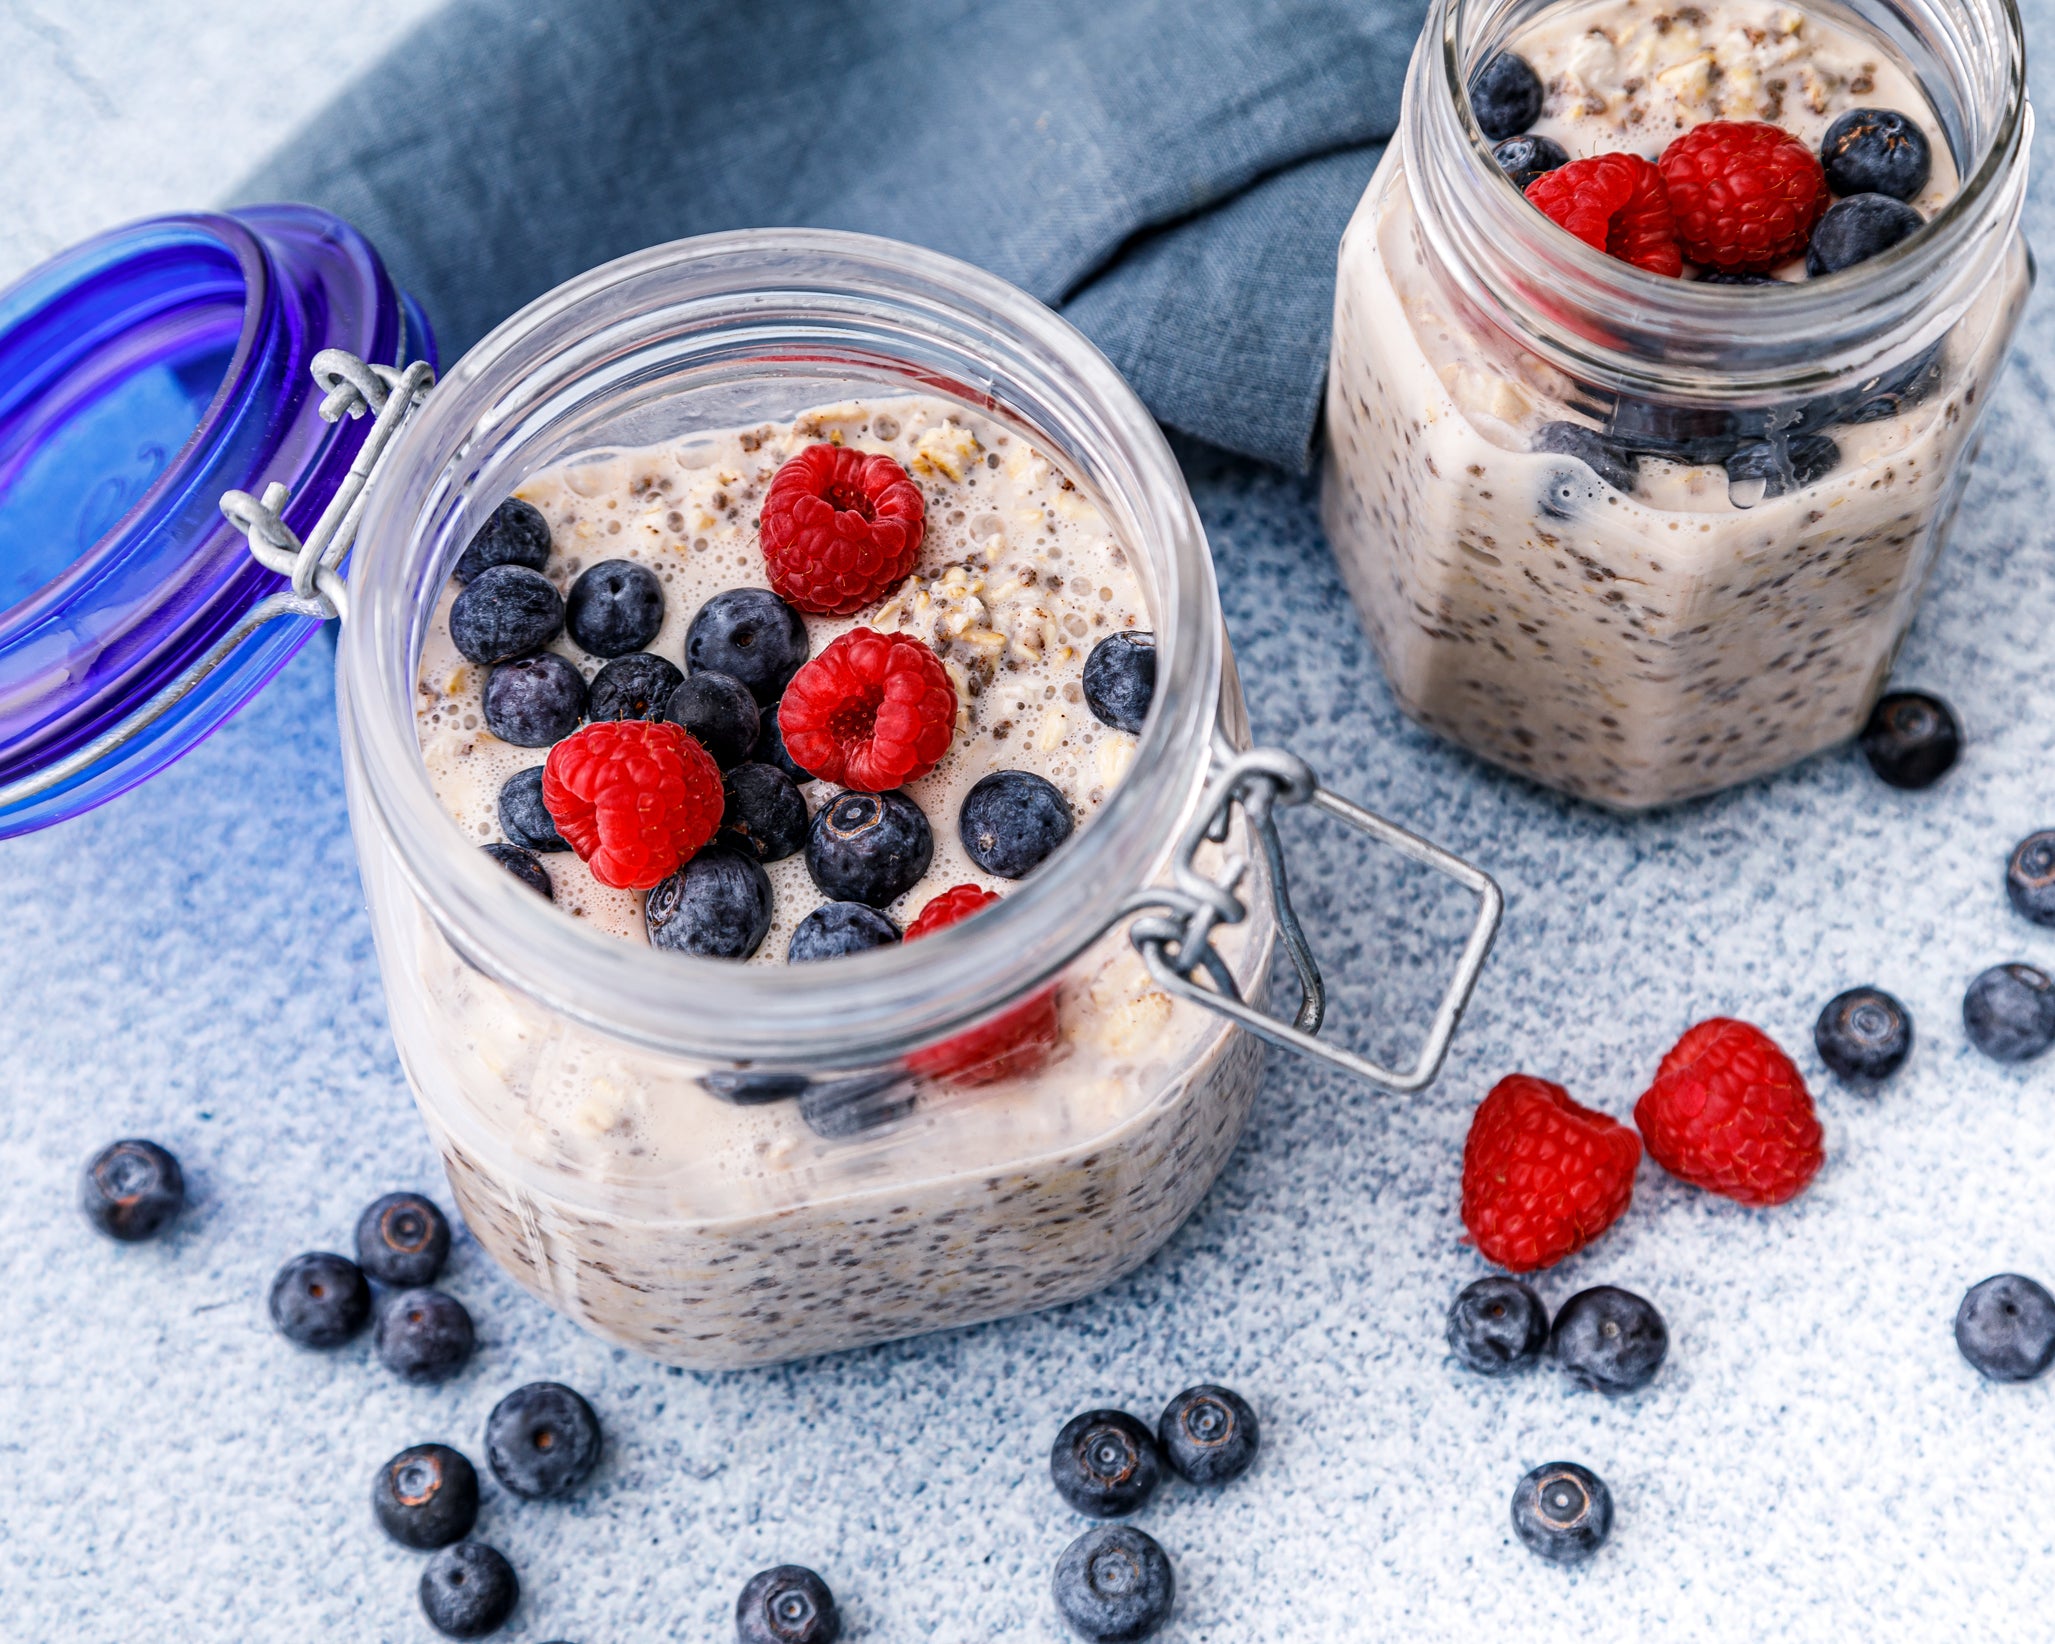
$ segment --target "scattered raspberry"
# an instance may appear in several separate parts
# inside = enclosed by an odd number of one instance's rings
[[[911,1054],[907,1061],[915,1071],[966,1085],[980,1085],[1033,1073],[1044,1063],[1060,1036],[1055,984],[971,1030]],[[947,889],[929,901],[905,932],[908,943],[928,936],[999,902],[998,895],[964,883]]]
[[[1597,249],[1652,273],[1673,277],[1681,275],[1682,263],[1663,179],[1651,162],[1632,154],[1610,153],[1570,162],[1535,179],[1525,190],[1528,199],[1553,221]]]
[[[1756,1207],[1784,1203],[1804,1189],[1823,1163],[1822,1130],[1800,1074],[1786,1054],[1759,1029],[1738,1020],[1715,1018],[1691,1027],[1662,1061],[1655,1081],[1635,1106],[1635,1119],[1652,1157],[1668,1172],[1696,1186]]]
[[[1608,1116],[1575,1103],[1563,1087],[1522,1073],[1502,1079],[1487,1095],[1474,1115],[1464,1153],[1462,1217],[1473,1243],[1487,1259],[1518,1273],[1551,1266],[1597,1238],[1627,1209],[1641,1148],[1633,1132]]]
[[[794,675],[779,705],[778,721],[788,755],[801,767],[819,779],[861,791],[886,792],[929,773],[950,748],[958,707],[954,685],[933,650],[915,637],[860,628],[840,636]]]
[[[1762,122],[1712,121],[1694,128],[1675,139],[1661,155],[1659,169],[1683,252],[1694,261],[1728,271],[1763,271],[1802,252],[1829,200],[1822,165],[1812,150],[1780,127]]]
[[[713,836],[723,813],[722,777],[714,760],[684,728],[668,721],[624,720],[589,724],[553,746],[544,767],[543,802],[557,829],[603,885],[626,889],[651,889],[689,859]]]
[[[800,611],[825,615],[851,615],[883,597],[913,570],[924,535],[923,496],[898,463],[887,456],[816,443],[782,464],[770,484],[758,528],[772,588]]]

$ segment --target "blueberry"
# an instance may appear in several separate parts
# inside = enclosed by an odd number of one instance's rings
[[[1633,493],[1638,473],[1638,459],[1635,454],[1593,429],[1567,421],[1549,422],[1532,438],[1532,451],[1571,457],[1584,465],[1603,483],[1624,494]],[[1540,504],[1544,512],[1558,519],[1570,519],[1590,494],[1588,484],[1573,472],[1559,470],[1549,475]]]
[[[1070,806],[1059,791],[1043,777],[1025,771],[1001,769],[980,778],[965,797],[959,815],[959,835],[967,853],[980,868],[1001,878],[1020,879],[1036,868],[1072,834],[1074,823]]]
[[[1512,1498],[1511,1520],[1518,1538],[1533,1552],[1554,1563],[1579,1563],[1593,1555],[1607,1540],[1612,1526],[1612,1505],[1609,1491],[1601,1479],[1582,1466],[1569,1462],[1552,1462],[1536,1468],[1522,1478]]]
[[[498,798],[497,813],[502,828],[511,842],[529,851],[542,853],[567,851],[572,848],[561,836],[547,810],[542,797],[543,766],[535,766],[516,773],[503,784]]]
[[[448,1637],[466,1639],[482,1637],[497,1631],[510,1617],[519,1599],[519,1581],[512,1567],[500,1553],[485,1544],[466,1541],[444,1548],[429,1561],[419,1581],[421,1607],[433,1628]]]
[[[1828,209],[1815,227],[1806,258],[1807,275],[1818,277],[1843,270],[1875,256],[1909,236],[1925,222],[1920,213],[1909,205],[1880,193],[1860,193],[1841,199]]]
[[[2055,983],[2040,969],[2023,963],[2007,963],[1987,969],[1972,982],[1964,999],[1963,1016],[1968,1037],[1979,1051],[1997,1060],[2017,1063],[2042,1055],[2055,1041]]]
[[[281,1334],[300,1346],[323,1349],[338,1346],[360,1332],[371,1315],[371,1290],[361,1269],[337,1253],[313,1252],[294,1257],[276,1275],[267,1298],[270,1317]]]
[[[900,897],[923,877],[933,860],[933,839],[927,820],[916,804],[900,790],[881,794],[840,792],[813,817],[805,850],[808,871],[823,894],[837,901],[855,901],[880,909]]]
[[[885,915],[862,903],[833,900],[813,910],[797,925],[788,944],[787,963],[808,963],[850,955],[897,943],[902,938],[898,927]]]
[[[1550,1336],[1550,1354],[1567,1375],[1582,1385],[1611,1395],[1636,1391],[1654,1378],[1666,1355],[1669,1340],[1664,1322],[1654,1307],[1642,1297],[1614,1286],[1597,1286],[1572,1296],[1557,1314]]]
[[[1169,1619],[1174,1605],[1175,1581],[1170,1559],[1157,1541],[1133,1526],[1104,1525],[1089,1530],[1067,1546],[1054,1568],[1053,1588],[1056,1605],[1073,1632],[1094,1644],[1129,1644],[1154,1636]]]
[[[812,1132],[825,1139],[841,1139],[900,1120],[910,1114],[917,1100],[910,1079],[899,1071],[886,1071],[811,1082],[799,1099],[799,1116]]]
[[[553,900],[553,883],[547,870],[533,853],[517,845],[496,842],[485,845],[483,850],[518,880],[547,899]]]
[[[1471,1283],[1460,1292],[1447,1316],[1446,1333],[1447,1344],[1466,1367],[1487,1375],[1502,1375],[1537,1362],[1549,1338],[1548,1312],[1539,1295],[1526,1283],[1507,1277],[1487,1277]]]
[[[1835,996],[1822,1010],[1815,1024],[1814,1039],[1819,1054],[1831,1071],[1856,1085],[1869,1085],[1891,1077],[1902,1066],[1912,1049],[1913,1027],[1908,1011],[1894,996],[1874,987],[1857,987]]]
[[[2029,835],[2020,841],[2009,858],[2005,881],[2008,898],[2016,911],[2036,925],[2055,928],[2055,830],[2043,830]]]
[[[181,1210],[186,1196],[182,1172],[175,1157],[156,1143],[142,1139],[122,1139],[109,1144],[94,1155],[84,1168],[80,1184],[80,1206],[94,1228],[121,1242],[139,1242],[153,1237]]]
[[[756,1573],[744,1586],[736,1604],[736,1625],[739,1644],[834,1644],[841,1634],[840,1618],[832,1592],[818,1574],[802,1566],[782,1565]]]
[[[1963,1297],[1954,1324],[1956,1342],[1965,1359],[1987,1379],[2009,1383],[2039,1378],[2055,1360],[2055,1296],[2033,1279],[2010,1273],[1990,1277],[1972,1287]]]
[[[1526,131],[1540,117],[1544,99],[1543,87],[1534,69],[1523,57],[1511,52],[1502,52],[1493,57],[1470,81],[1469,92],[1473,114],[1486,139],[1497,141]]]
[[[558,653],[547,652],[494,667],[483,692],[483,712],[487,728],[501,740],[520,747],[548,747],[570,735],[578,726],[586,705],[586,684],[578,669]]]
[[[1874,194],[1909,202],[1925,188],[1931,174],[1931,145],[1919,125],[1902,113],[1888,109],[1860,108],[1846,111],[1829,124],[1819,152],[1830,191],[1839,196]]]
[[[459,585],[468,584],[493,567],[512,564],[540,572],[546,566],[552,547],[551,534],[544,516],[530,504],[512,496],[501,503],[471,539],[456,562],[452,576]]]
[[[1836,397],[1830,407],[1832,420],[1851,425],[1884,420],[1900,415],[1928,399],[1943,380],[1945,363],[1941,343],[1934,343],[1902,365],[1877,374]]]
[[[1554,425],[1574,432],[1552,435],[1545,429],[1542,437],[1579,447],[1563,453],[1583,457],[1594,439],[1600,460],[1614,466],[1633,462],[1640,456],[1655,456],[1693,466],[1723,463],[1736,450],[1763,437],[1767,416],[1757,411],[1739,412],[1646,399],[1638,396],[1619,396],[1612,402],[1603,431],[1593,431],[1576,424]],[[1589,489],[1571,475],[1568,496],[1575,502]],[[1549,510],[1566,519],[1572,509]]]
[[[763,706],[775,702],[809,653],[809,640],[802,616],[765,588],[739,588],[713,596],[695,613],[686,638],[686,662],[690,672],[715,671],[740,680]]]
[[[660,581],[649,569],[630,560],[608,560],[588,568],[574,581],[565,604],[564,624],[574,642],[591,655],[615,659],[644,649],[656,636],[663,620],[664,598]]]
[[[1185,1390],[1170,1401],[1159,1419],[1156,1436],[1162,1457],[1175,1472],[1194,1485],[1217,1486],[1237,1478],[1254,1463],[1260,1443],[1260,1426],[1254,1410],[1238,1394],[1221,1386],[1205,1385]]]
[[[1724,460],[1730,487],[1751,489],[1760,484],[1759,501],[1774,498],[1805,488],[1822,479],[1839,464],[1841,454],[1836,442],[1824,434],[1795,434],[1743,446]]]
[[[665,717],[665,707],[685,677],[679,668],[665,658],[646,652],[635,652],[607,662],[589,684],[587,717],[592,721],[657,720]]]
[[[1137,1510],[1151,1497],[1160,1479],[1161,1459],[1154,1435],[1136,1418],[1118,1410],[1092,1410],[1074,1417],[1060,1429],[1050,1452],[1050,1473],[1058,1494],[1076,1511],[1097,1518],[1120,1517]]]
[[[711,670],[702,670],[683,680],[668,698],[662,716],[682,726],[703,745],[723,771],[749,760],[762,732],[762,713],[748,687],[734,677]]]
[[[1514,185],[1523,191],[1537,178],[1569,163],[1569,155],[1559,144],[1545,136],[1515,135],[1499,141],[1493,149],[1494,159]]]
[[[773,894],[768,877],[755,857],[717,844],[704,849],[648,893],[644,920],[651,945],[668,951],[704,957],[743,960],[756,953],[772,920]]]
[[[566,1495],[584,1482],[598,1463],[602,1440],[599,1422],[589,1403],[571,1388],[550,1381],[523,1385],[499,1401],[488,1418],[486,1433],[487,1456],[493,1473],[505,1487],[520,1497],[536,1499]]]
[[[565,604],[552,583],[537,571],[518,565],[492,566],[476,578],[453,600],[448,619],[452,641],[463,656],[478,664],[500,663],[537,652],[554,640],[565,624]]]
[[[1090,711],[1102,724],[1137,735],[1142,730],[1154,695],[1156,667],[1153,633],[1129,631],[1109,635],[1093,646],[1082,671],[1082,691]]]
[[[764,1071],[716,1070],[700,1075],[696,1082],[710,1094],[735,1105],[758,1105],[797,1098],[807,1090],[811,1081],[804,1074]]]
[[[804,798],[790,777],[772,765],[749,762],[736,765],[724,779],[724,807],[719,837],[728,845],[766,863],[784,860],[805,847],[810,819]]]
[[[373,1482],[372,1503],[376,1522],[396,1543],[418,1550],[433,1550],[463,1539],[475,1525],[479,1502],[477,1475],[471,1463],[460,1452],[439,1443],[407,1447],[381,1466]]]
[[[751,762],[772,765],[783,772],[797,784],[815,780],[791,759],[783,741],[777,704],[763,708],[761,715],[761,731],[756,745],[749,757]]]
[[[379,1318],[375,1334],[377,1353],[387,1368],[407,1382],[422,1384],[439,1383],[458,1373],[469,1360],[475,1343],[473,1320],[461,1303],[446,1293],[429,1287],[404,1290],[389,1301]]]
[[[1698,276],[1698,282],[1726,286],[1770,286],[1784,283],[1769,275],[1754,272],[1711,269]]]
[[[1908,790],[1924,789],[1940,779],[1955,763],[1960,750],[1960,731],[1955,717],[1945,702],[1921,692],[1896,692],[1880,697],[1858,737],[1859,745],[1876,775],[1890,786]]]
[[[355,1240],[359,1267],[372,1279],[392,1286],[411,1288],[433,1283],[446,1262],[451,1240],[450,1226],[436,1205],[424,1196],[410,1191],[385,1194],[366,1208],[357,1222]]]

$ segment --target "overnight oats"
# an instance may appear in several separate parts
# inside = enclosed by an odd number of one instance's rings
[[[1345,236],[1340,256],[1323,496],[1325,525],[1396,694],[1411,716],[1486,758],[1577,796],[1628,810],[1686,798],[1775,770],[1856,732],[1882,689],[1968,475],[1975,437],[2031,278],[2018,224],[2027,130],[2016,15],[2003,0],[1943,0],[1930,29],[1890,38],[1840,9],[1727,0],[1697,6],[1602,0],[1517,8],[1451,2],[1431,20],[1412,68],[1403,123]]]

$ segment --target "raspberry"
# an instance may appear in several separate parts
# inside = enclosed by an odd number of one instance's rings
[[[1032,1074],[1045,1062],[1060,1035],[1055,984],[971,1030],[910,1054],[907,1060],[914,1071],[965,1085],[979,1085]],[[966,883],[948,888],[929,901],[906,931],[904,941],[915,941],[958,922],[1000,901],[997,895]]]
[[[1829,203],[1822,165],[1811,149],[1780,127],[1762,122],[1712,121],[1694,128],[1671,142],[1657,164],[1675,223],[1675,236],[1687,257],[1725,271],[1767,270],[1805,250],[1814,227]]]
[[[1487,1259],[1518,1273],[1551,1266],[1597,1238],[1627,1209],[1641,1149],[1633,1132],[1604,1114],[1575,1103],[1563,1087],[1522,1073],[1502,1079],[1487,1095],[1474,1115],[1464,1152],[1462,1218],[1473,1243]]]
[[[828,444],[815,444],[781,465],[769,488],[758,527],[772,589],[800,611],[824,615],[851,615],[883,597],[913,570],[924,535],[924,501],[918,489],[892,458]]]
[[[722,777],[714,759],[681,727],[668,721],[594,722],[554,745],[544,765],[543,804],[560,833],[601,884],[624,889],[649,889],[670,875],[711,839],[723,812]]]
[[[859,628],[839,637],[791,678],[777,712],[787,753],[800,767],[821,780],[861,791],[885,793],[931,772],[947,751],[953,736],[958,705],[954,685],[934,652],[917,638]]]
[[[1615,152],[1577,160],[1539,176],[1525,188],[1526,197],[1549,218],[1595,248],[1652,273],[1674,277],[1683,272],[1663,178],[1652,163],[1636,155]]]
[[[1789,1201],[1809,1183],[1823,1162],[1822,1131],[1803,1080],[1787,1055],[1760,1030],[1742,1021],[1714,1018],[1690,1028],[1661,1062],[1655,1081],[1635,1106],[1635,1119],[1652,1157],[1667,1171],[1689,1183],[1754,1207]]]

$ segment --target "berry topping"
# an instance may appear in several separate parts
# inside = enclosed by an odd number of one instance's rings
[[[342,1256],[325,1252],[311,1252],[293,1258],[276,1275],[268,1296],[268,1312],[278,1331],[299,1346],[329,1349],[342,1344],[360,1331],[371,1316],[371,1292],[362,1270]]]
[[[933,837],[926,819],[915,803],[903,793],[844,792],[815,814],[806,846],[806,865],[817,887],[832,900],[860,902],[875,908],[884,908],[914,886],[927,871],[933,856]]]
[[[2042,830],[2029,835],[2015,847],[2008,861],[2005,883],[2008,898],[2016,912],[2039,926],[2055,927],[2055,830]]]
[[[175,1157],[152,1141],[126,1138],[105,1146],[85,1165],[80,1184],[80,1206],[95,1229],[121,1242],[139,1242],[154,1237],[183,1208],[185,1192],[182,1172]]]
[[[1930,178],[1932,154],[1929,139],[1917,123],[1896,110],[1862,108],[1845,111],[1830,124],[1821,143],[1820,155],[1827,184],[1837,196],[1850,196],[1871,193],[1909,202],[1923,190]]]
[[[738,1644],[835,1644],[841,1635],[840,1619],[833,1593],[818,1574],[802,1566],[784,1565],[758,1572],[744,1585],[735,1609]]]
[[[471,1463],[460,1452],[440,1444],[426,1444],[405,1448],[381,1467],[374,1480],[372,1502],[375,1518],[386,1534],[401,1545],[418,1550],[433,1550],[463,1539],[475,1524],[479,1502],[477,1475]]]
[[[456,1374],[469,1360],[475,1341],[473,1321],[461,1303],[446,1293],[429,1287],[403,1291],[388,1302],[378,1321],[374,1339],[379,1358],[387,1368],[405,1381],[418,1384],[439,1383]]]
[[[1260,1428],[1255,1412],[1241,1396],[1224,1387],[1208,1385],[1188,1389],[1171,1400],[1159,1419],[1157,1434],[1159,1449],[1169,1466],[1188,1482],[1203,1486],[1220,1486],[1240,1476],[1254,1463],[1260,1443]]]
[[[497,802],[498,821],[511,842],[529,851],[542,853],[568,851],[571,847],[558,832],[547,810],[542,793],[544,768],[538,765],[516,773],[503,784]]]
[[[586,681],[576,667],[554,651],[496,666],[488,677],[483,694],[483,713],[487,728],[501,740],[520,747],[548,747],[572,733],[582,719],[587,699]]]
[[[664,601],[660,579],[645,567],[630,560],[611,560],[589,567],[572,585],[565,607],[564,624],[574,642],[591,655],[614,659],[645,649],[655,638],[662,624]]]
[[[883,914],[860,902],[831,901],[813,910],[797,925],[788,944],[787,963],[807,963],[842,957],[898,943],[901,939],[898,927]]]
[[[1026,1076],[1041,1066],[1058,1041],[1061,1029],[1054,984],[975,1028],[909,1054],[907,1064],[916,1071],[969,1086]],[[949,888],[930,900],[906,931],[906,941],[919,940],[998,903],[998,895],[966,883]]]
[[[1943,701],[1924,692],[1894,692],[1879,698],[1858,738],[1861,749],[1876,775],[1890,786],[1910,790],[1924,789],[1939,780],[1955,763],[1960,749],[1960,732],[1955,716]]]
[[[2037,967],[2022,963],[2007,963],[1987,969],[1972,982],[1964,998],[1963,1018],[1968,1038],[1981,1053],[1999,1061],[2022,1062],[2042,1055],[2055,1041],[2055,981]]]
[[[783,860],[804,849],[810,824],[806,803],[794,782],[781,770],[771,765],[750,762],[738,765],[726,775],[720,841],[764,864]]]
[[[588,1402],[571,1388],[552,1382],[536,1382],[519,1388],[502,1398],[489,1415],[486,1430],[487,1457],[493,1472],[503,1486],[522,1498],[537,1499],[566,1495],[583,1483],[598,1463],[602,1442],[599,1421]]]
[[[1573,1295],[1558,1312],[1550,1334],[1549,1351],[1559,1368],[1578,1384],[1613,1396],[1638,1390],[1652,1380],[1666,1356],[1668,1344],[1667,1326],[1653,1305],[1639,1295],[1613,1286],[1596,1286]]]
[[[524,885],[550,900],[554,900],[553,884],[547,870],[533,853],[517,845],[496,842],[485,845],[482,850]]]
[[[1773,276],[1757,272],[1713,269],[1698,276],[1698,283],[1728,286],[1772,286],[1783,283]]]
[[[671,694],[662,716],[684,727],[704,746],[724,771],[746,761],[760,738],[763,713],[747,686],[731,676],[707,669],[689,676]]]
[[[1089,1530],[1070,1544],[1058,1559],[1053,1578],[1055,1604],[1072,1630],[1089,1644],[1130,1644],[1153,1637],[1171,1617],[1175,1596],[1175,1581],[1170,1559],[1154,1538],[1130,1525],[1101,1525]]]
[[[648,720],[665,717],[665,709],[685,677],[674,663],[649,652],[634,652],[607,662],[589,684],[587,716],[595,722],[635,719]]]
[[[462,1541],[438,1551],[424,1569],[419,1582],[419,1597],[425,1617],[436,1630],[449,1638],[468,1639],[484,1637],[498,1630],[510,1617],[519,1599],[519,1581],[511,1565],[498,1551],[482,1543]]]
[[[1604,1114],[1575,1103],[1563,1087],[1522,1073],[1503,1078],[1487,1095],[1473,1117],[1463,1156],[1462,1220],[1478,1251],[1492,1262],[1520,1273],[1550,1266],[1598,1238],[1627,1209],[1641,1149],[1633,1132]]]
[[[1081,682],[1086,703],[1095,717],[1112,728],[1139,734],[1152,702],[1155,683],[1155,647],[1151,632],[1123,632],[1107,636],[1094,646],[1083,668]]]
[[[1512,1498],[1511,1516],[1516,1535],[1529,1550],[1554,1563],[1575,1563],[1589,1558],[1605,1543],[1611,1530],[1613,1511],[1609,1490],[1597,1476],[1576,1463],[1557,1461],[1537,1467],[1522,1478]]]
[[[755,954],[770,926],[773,908],[773,889],[761,865],[753,856],[717,845],[704,849],[650,891],[645,905],[645,925],[651,945],[669,951],[705,957],[742,960]]]
[[[1730,499],[1738,506],[1751,506],[1762,500],[1779,497],[1814,484],[1838,466],[1841,453],[1835,441],[1822,433],[1786,435],[1742,446],[1726,458],[1724,465],[1728,477]]]
[[[898,1072],[881,1072],[812,1084],[799,1098],[799,1116],[811,1131],[826,1140],[842,1139],[895,1122],[910,1114],[916,1102],[911,1081]]]
[[[1476,1281],[1460,1292],[1447,1317],[1446,1338],[1451,1349],[1465,1366],[1486,1375],[1501,1375],[1536,1362],[1549,1337],[1548,1311],[1537,1293],[1523,1281],[1494,1275]]]
[[[1825,178],[1813,152],[1780,127],[1769,123],[1715,120],[1699,125],[1671,141],[1657,165],[1681,249],[1692,261],[1727,270],[1765,270],[1789,259],[1804,249],[1827,204]]]
[[[1469,92],[1473,114],[1486,139],[1497,141],[1525,131],[1541,116],[1544,99],[1543,87],[1534,69],[1524,58],[1513,52],[1502,52],[1494,56],[1470,81]]]
[[[818,443],[801,451],[778,469],[766,494],[759,530],[770,583],[777,592],[801,611],[824,615],[850,615],[881,599],[914,569],[924,534],[924,504],[920,491],[891,457]]]
[[[355,1241],[359,1265],[370,1278],[389,1285],[410,1288],[431,1284],[442,1270],[448,1254],[451,1234],[448,1222],[433,1201],[413,1192],[395,1192],[383,1196],[366,1208],[357,1222]]]
[[[774,766],[797,783],[809,782],[812,778],[792,760],[784,744],[777,705],[773,705],[762,710],[760,736],[749,757],[751,761]]]
[[[1955,1319],[1955,1336],[1963,1357],[1987,1379],[2015,1383],[2040,1377],[2055,1360],[2055,1296],[2033,1279],[2010,1273],[1995,1275],[1975,1285],[1965,1294]]]
[[[457,561],[451,576],[460,585],[469,584],[494,566],[512,564],[540,571],[546,566],[552,547],[550,530],[544,516],[530,504],[513,497],[505,499],[473,536]]]
[[[1806,256],[1807,275],[1818,277],[1836,272],[1867,260],[1903,240],[1923,225],[1924,219],[1916,209],[1880,193],[1857,194],[1837,201],[1819,220]]]
[[[564,603],[553,584],[537,571],[519,565],[509,564],[489,568],[464,588],[452,604],[448,617],[451,640],[462,655],[473,663],[490,664],[511,660],[543,649],[563,630],[565,618]]]
[[[860,628],[840,636],[793,677],[779,705],[779,724],[789,756],[817,779],[873,792],[887,791],[929,774],[947,752],[954,734],[958,704],[954,686],[933,650],[917,638]]]
[[[1059,1431],[1050,1454],[1051,1478],[1059,1495],[1077,1512],[1102,1519],[1123,1516],[1140,1508],[1152,1495],[1161,1477],[1161,1461],[1154,1435],[1137,1418],[1117,1410],[1093,1410],[1074,1417]]]
[[[1524,191],[1529,201],[1560,226],[1600,251],[1654,274],[1675,277],[1683,272],[1671,211],[1657,167],[1642,157],[1624,153],[1610,153],[1572,161],[1535,179]]]
[[[980,868],[1001,878],[1022,879],[1070,837],[1075,825],[1070,806],[1058,789],[1037,774],[1012,769],[990,772],[971,787],[959,812],[959,836],[967,853]]]
[[[1664,1058],[1653,1083],[1636,1104],[1634,1117],[1651,1157],[1675,1177],[1750,1206],[1770,1206],[1789,1201],[1807,1186],[1823,1163],[1822,1133],[1811,1097],[1790,1058],[1758,1028],[1734,1019],[1712,1018],[1689,1029]]]
[[[1517,135],[1498,142],[1493,149],[1494,159],[1516,187],[1524,191],[1535,179],[1569,163],[1569,155],[1559,144],[1544,136]]]
[[[765,588],[738,588],[712,596],[696,613],[687,632],[686,661],[690,672],[716,671],[740,680],[763,706],[775,703],[794,674],[807,659],[811,644],[801,614]]]
[[[1839,994],[1822,1009],[1814,1028],[1815,1047],[1830,1070],[1851,1084],[1870,1085],[1888,1078],[1904,1064],[1913,1045],[1913,1026],[1906,1008],[1892,995],[1874,987],[1859,987]]]
[[[1604,483],[1625,494],[1633,494],[1638,476],[1638,456],[1590,427],[1567,421],[1556,421],[1545,424],[1533,437],[1530,447],[1534,452],[1567,456],[1584,464]],[[1543,510],[1563,520],[1572,517],[1572,507],[1578,499],[1569,493],[1581,485],[1575,475],[1568,475],[1561,484],[1553,477],[1542,502]]]
[[[714,835],[721,813],[721,776],[713,760],[683,728],[665,721],[625,721],[590,725],[554,746],[544,768],[545,805],[559,830],[601,883],[614,888],[647,889],[670,875]]]

